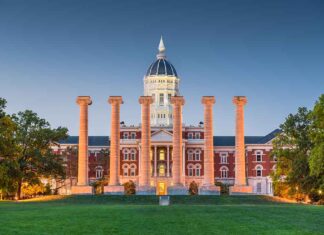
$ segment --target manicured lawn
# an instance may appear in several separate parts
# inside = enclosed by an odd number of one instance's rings
[[[158,206],[158,198],[154,196],[118,196],[86,196],[82,197],[67,197],[59,200],[32,202],[0,202],[0,234],[134,234],[244,234],[324,234],[324,206],[315,206],[279,203],[271,201],[265,197],[252,196],[222,197],[201,196],[197,197],[183,196],[171,197],[172,205],[168,207]]]

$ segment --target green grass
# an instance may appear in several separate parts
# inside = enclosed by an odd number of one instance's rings
[[[32,202],[0,202],[0,234],[106,234],[206,234],[301,234],[324,234],[324,207],[292,204],[278,203],[270,200],[266,197],[256,196],[238,196],[234,197],[224,196],[219,197],[213,196],[177,196],[171,197],[172,206],[166,207],[158,206],[158,197],[154,196],[80,196],[76,197],[67,197],[59,200]]]

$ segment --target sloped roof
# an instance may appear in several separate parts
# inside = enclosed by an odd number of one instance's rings
[[[265,144],[274,138],[280,131],[281,130],[277,129],[264,136],[245,136],[245,144]],[[235,136],[214,136],[213,139],[214,146],[235,146]],[[91,146],[109,146],[110,144],[109,137],[107,136],[89,136],[88,142],[90,147]],[[60,144],[78,144],[78,136],[69,136],[66,140],[60,141]]]

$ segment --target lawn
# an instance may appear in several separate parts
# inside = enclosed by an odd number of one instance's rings
[[[270,234],[274,235],[281,234],[324,234],[324,206],[318,206],[288,204],[275,202],[266,197],[258,196],[238,196],[234,197],[224,196],[219,197],[213,196],[175,196],[171,198],[172,205],[167,207],[158,206],[158,198],[154,196],[71,196],[49,201],[0,202],[0,234],[121,234],[221,234]]]

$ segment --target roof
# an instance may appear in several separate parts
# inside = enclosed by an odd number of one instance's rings
[[[176,71],[173,65],[164,58],[160,58],[151,64],[147,71],[146,76],[176,76],[176,77],[178,76]]]
[[[279,129],[277,129],[264,136],[245,136],[245,144],[265,144],[267,143],[274,138],[277,134],[281,132]],[[214,136],[213,140],[214,144],[214,146],[235,146],[235,136]],[[89,136],[89,146],[94,146],[92,147],[101,146],[107,146],[107,148],[110,144],[109,137],[107,136]],[[69,145],[78,144],[78,136],[69,136],[66,140],[60,141],[60,144],[64,144]]]

